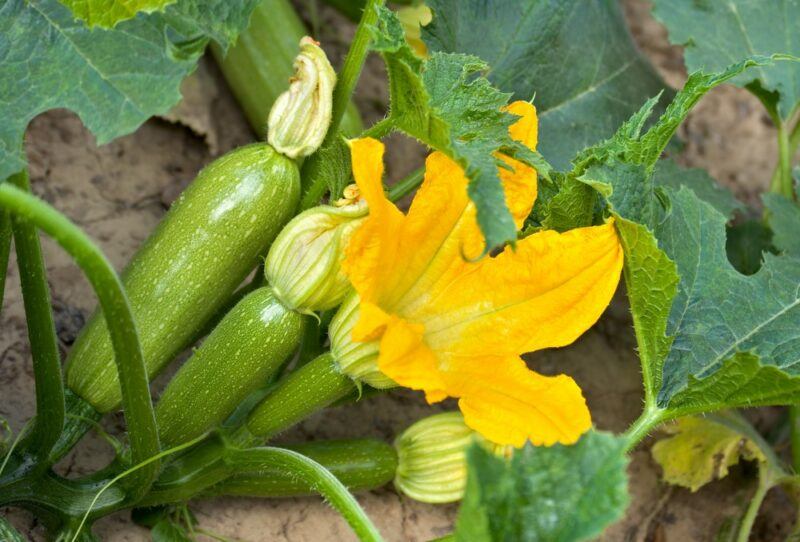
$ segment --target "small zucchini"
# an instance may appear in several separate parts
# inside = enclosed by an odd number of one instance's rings
[[[195,335],[230,298],[234,290],[256,266],[282,227],[292,216],[298,205],[300,182],[297,164],[265,143],[257,143],[239,148],[218,159],[204,169],[174,204],[155,231],[135,255],[122,276],[137,325],[148,373],[151,378],[191,342]],[[105,320],[101,311],[94,315],[77,340],[67,360],[67,385],[102,414],[113,409],[120,403],[120,392],[111,343]]]
[[[303,329],[303,316],[283,305],[268,286],[252,292],[242,299],[222,320],[172,379],[157,404],[156,415],[162,445],[169,447],[192,439],[220,423],[253,391],[264,384],[283,364],[299,345]]]
[[[311,458],[325,467],[352,491],[376,489],[385,485],[394,478],[397,467],[397,455],[393,447],[383,442],[369,439],[355,439],[312,442],[282,446]],[[207,490],[204,496],[223,495],[259,497],[290,497],[316,494],[314,490],[309,484],[292,473],[282,469],[266,467],[258,471],[238,473]]]

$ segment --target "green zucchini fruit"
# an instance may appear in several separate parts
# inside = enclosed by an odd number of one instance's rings
[[[230,298],[235,289],[255,267],[285,223],[291,218],[298,205],[300,182],[297,164],[264,143],[257,143],[236,149],[218,159],[205,168],[174,204],[155,231],[134,256],[122,276],[136,322],[148,373],[151,378],[191,342],[198,331]],[[101,413],[114,409],[120,403],[120,391],[110,338],[101,310],[94,315],[77,340],[67,360],[67,382],[69,387]]]
[[[310,415],[330,405],[353,392],[357,389],[353,380],[341,372],[337,363],[330,353],[325,353],[287,375],[277,383],[276,388],[259,403],[249,415],[245,426],[240,429],[249,439],[262,441],[270,438],[289,428]]]
[[[247,396],[260,386],[281,367],[286,359],[297,349],[303,332],[303,316],[283,305],[274,295],[270,287],[263,287],[252,292],[242,299],[222,320],[172,379],[156,405],[156,418],[163,447],[170,447],[191,440],[224,421]]]
[[[239,103],[254,131],[262,138],[266,135],[268,115],[273,104],[279,95],[286,90],[287,83],[294,73],[293,65],[298,51],[298,41],[308,33],[289,0],[262,0],[253,11],[248,28],[239,35],[236,43],[224,53],[213,42],[211,48],[217,62],[231,90]],[[354,137],[364,129],[357,110],[351,101],[339,126],[343,134]]]
[[[383,442],[370,439],[355,439],[311,442],[282,446],[311,458],[325,467],[352,491],[376,489],[385,485],[394,478],[397,466],[397,455],[393,447]],[[205,491],[204,496],[224,495],[258,497],[288,497],[310,495],[317,493],[309,484],[292,473],[278,468],[266,467],[258,471],[238,473]]]

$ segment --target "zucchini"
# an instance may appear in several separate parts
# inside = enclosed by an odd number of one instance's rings
[[[206,167],[175,203],[155,231],[134,256],[122,276],[136,322],[148,373],[151,378],[191,342],[195,335],[230,298],[234,290],[256,266],[281,228],[292,216],[298,204],[300,185],[298,168],[295,162],[280,154],[266,143],[256,143],[233,150]],[[96,313],[79,336],[67,360],[68,387],[102,413],[115,409],[120,401],[120,390],[109,333],[101,311]]]
[[[283,305],[274,295],[270,287],[262,287],[248,294],[228,313],[168,384],[156,407],[156,418],[163,447],[170,447],[191,440],[224,421],[248,395],[264,384],[283,364],[299,345],[303,330],[303,316]]]
[[[325,467],[352,491],[376,489],[385,485],[394,478],[397,467],[397,456],[393,447],[383,442],[370,439],[355,439],[312,442],[282,446],[311,458]],[[225,495],[259,497],[287,497],[311,495],[316,494],[313,487],[292,473],[282,469],[267,467],[255,472],[238,473],[205,491],[203,496]]]
[[[246,424],[240,429],[249,440],[262,441],[268,439],[289,428],[310,415],[332,404],[353,392],[357,389],[355,382],[349,377],[341,372],[337,363],[330,353],[325,353],[291,373],[278,382],[276,388],[255,407],[248,417]]]
[[[213,42],[211,48],[215,58],[231,90],[239,103],[254,131],[261,137],[265,137],[269,112],[276,99],[286,88],[287,82],[293,75],[299,40],[308,33],[288,0],[262,0],[253,11],[248,28],[240,34],[235,45],[225,53]],[[351,101],[346,110],[339,129],[348,136],[355,136],[364,129],[357,110]]]

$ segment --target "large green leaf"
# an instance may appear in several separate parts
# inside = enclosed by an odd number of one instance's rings
[[[534,447],[529,445],[515,452],[511,461],[498,457],[476,445],[468,450],[468,482],[456,529],[456,540],[460,542],[569,542],[589,539],[599,534],[609,525],[622,516],[629,502],[626,473],[627,459],[624,452],[624,440],[610,434],[590,431],[573,446]]]
[[[513,93],[515,98],[527,100],[534,96],[540,119],[540,146],[542,154],[558,168],[566,168],[576,152],[609,136],[650,97],[666,87],[650,64],[634,47],[617,0],[588,0],[579,2],[567,0],[428,0],[434,12],[433,22],[424,28],[423,37],[431,50],[464,53],[478,56],[492,67],[487,77],[501,90]]]
[[[744,210],[745,206],[735,198],[731,191],[721,185],[704,170],[699,168],[683,168],[671,159],[664,159],[657,162],[654,174],[654,186],[668,186],[676,189],[682,186],[688,187],[701,199],[709,203],[726,217],[730,217],[734,211]]]
[[[477,220],[489,249],[516,238],[516,228],[507,206],[498,171],[499,160],[493,155],[501,149],[514,154],[519,159],[531,163],[535,158],[530,151],[509,137],[508,128],[517,118],[500,110],[508,103],[510,95],[496,90],[481,73],[489,68],[481,59],[468,55],[433,52],[426,61],[417,57],[406,42],[403,28],[396,16],[387,8],[380,8],[378,22],[373,30],[374,38],[373,48],[383,56],[389,73],[391,101],[389,116],[395,127],[453,158],[462,166],[469,180],[468,192],[477,209]]]
[[[670,41],[684,46],[686,67],[690,70],[717,71],[732,63],[754,55],[768,55],[782,53],[800,56],[800,32],[797,25],[800,20],[800,0],[794,0],[669,0],[655,0],[654,16],[668,28]],[[788,62],[761,67],[757,70],[738,76],[732,82],[743,87],[756,79],[760,84],[755,92],[763,97],[763,90],[779,93],[777,106],[780,115],[786,119],[800,99],[800,65]]]
[[[625,275],[642,365],[648,402],[683,411],[691,411],[785,400],[797,390],[792,378],[794,349],[800,357],[800,308],[800,293],[795,285],[800,281],[800,267],[793,261],[768,255],[764,268],[752,277],[742,276],[727,260],[725,224],[735,203],[710,190],[704,183],[668,182],[654,183],[657,160],[682,120],[708,90],[736,76],[748,67],[765,65],[770,59],[754,57],[716,74],[694,73],[657,122],[648,131],[642,132],[653,103],[647,103],[608,140],[584,151],[575,159],[572,174],[604,195],[607,209],[616,215],[625,254]],[[780,376],[773,390],[759,387],[778,372]],[[791,328],[797,318],[796,337]],[[754,357],[749,359],[744,353],[750,351]],[[680,185],[678,192],[670,186]]]
[[[106,28],[110,28],[122,21],[132,18],[139,12],[149,13],[155,11],[161,10],[177,0],[59,0],[65,5],[70,8],[75,16],[83,21],[90,27],[98,26]]]
[[[779,194],[770,193],[761,196],[766,208],[765,216],[773,234],[772,241],[773,245],[779,250],[800,258],[800,207],[794,202]]]
[[[38,114],[50,109],[64,107],[76,112],[101,144],[132,131],[152,115],[165,112],[180,99],[179,84],[192,69],[210,38],[226,47],[245,24],[257,0],[183,0],[167,7],[163,13],[140,14],[133,19],[121,23],[112,30],[87,28],[83,23],[74,19],[70,10],[56,0],[9,0],[0,5],[0,116],[4,121],[0,127],[0,180],[22,169],[26,163],[21,148],[22,137],[29,121]]]
[[[659,245],[676,264],[681,280],[670,312],[667,334],[673,336],[672,347],[663,364],[663,382],[658,399],[661,407],[701,410],[705,408],[784,402],[797,394],[797,384],[790,379],[800,374],[800,260],[789,257],[766,254],[762,268],[752,276],[743,276],[733,268],[726,256],[726,218],[688,189],[684,188],[676,192],[669,190],[672,203],[669,213],[656,229]],[[781,379],[765,378],[770,374]]]

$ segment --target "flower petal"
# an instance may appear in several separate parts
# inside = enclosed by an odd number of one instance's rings
[[[369,205],[369,216],[353,235],[346,249],[342,268],[361,297],[362,301],[369,302],[377,301],[381,293],[391,288],[398,269],[403,267],[403,255],[397,249],[401,236],[401,228],[405,218],[402,212],[385,197],[382,183],[383,165],[382,161],[384,146],[377,140],[367,138],[350,141],[353,174],[361,194]]]
[[[434,402],[444,399],[447,395],[444,390],[444,382],[441,377],[436,356],[423,342],[424,329],[422,325],[408,322],[393,315],[388,323],[381,339],[378,361],[378,367],[387,376],[400,385],[413,389],[425,391],[429,401]]]
[[[545,231],[529,236],[518,243],[516,252],[509,247],[499,256],[475,263],[451,282],[432,292],[427,304],[417,309],[412,321],[424,323],[426,330],[426,341],[433,351],[460,355],[511,356],[544,348],[564,346],[572,342],[596,322],[609,303],[618,285],[624,255],[612,220],[605,225],[571,230],[565,233]]]
[[[569,376],[544,376],[528,369],[520,357],[494,358],[469,357],[452,359],[443,375],[450,395],[460,397],[459,407],[464,415],[466,424],[494,443],[521,447],[529,439],[534,445],[573,444],[591,425],[591,417],[579,387]]]
[[[501,159],[513,169],[511,171],[500,167],[499,171],[505,193],[506,202],[518,229],[522,227],[534,204],[537,196],[537,175],[535,169],[507,156],[500,155]],[[505,110],[520,117],[509,129],[509,134],[513,139],[522,143],[532,150],[535,150],[538,138],[538,122],[535,107],[528,102],[518,101],[511,103]]]

